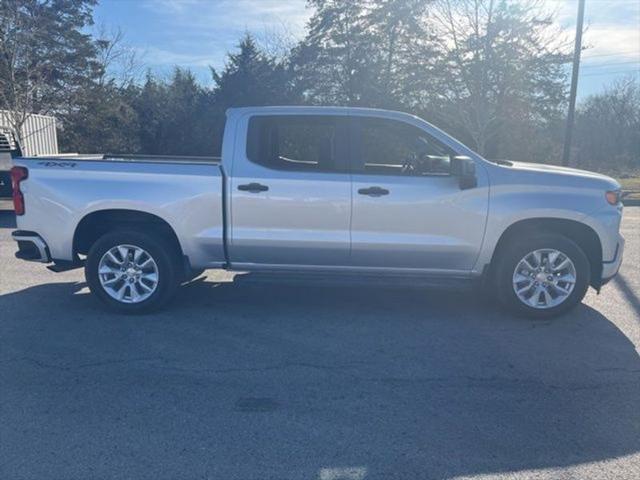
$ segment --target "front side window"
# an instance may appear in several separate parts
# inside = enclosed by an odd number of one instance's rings
[[[279,116],[258,116],[250,118],[247,149],[247,155],[250,161],[272,169],[300,171],[332,172],[345,170],[341,157],[339,145],[339,125],[341,121],[338,117],[325,116],[301,115],[292,116],[283,115]]]
[[[360,140],[360,146],[356,161],[356,169],[359,173],[402,176],[400,175],[417,176],[450,175],[450,160],[455,154],[452,150],[422,130],[410,124],[394,120],[371,118],[361,118],[358,122],[358,128]]]

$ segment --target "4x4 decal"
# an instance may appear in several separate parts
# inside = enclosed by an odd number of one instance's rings
[[[54,167],[67,168],[71,168],[76,167],[77,163],[75,162],[66,162],[46,161],[42,161],[37,163],[40,165],[46,167]]]

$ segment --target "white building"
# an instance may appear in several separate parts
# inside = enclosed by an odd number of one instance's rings
[[[31,114],[23,125],[21,135],[23,141],[22,150],[23,156],[33,156],[54,155],[58,154],[58,147],[56,123],[55,117],[35,114]],[[10,115],[11,111],[0,110],[0,130],[7,129],[11,129]]]

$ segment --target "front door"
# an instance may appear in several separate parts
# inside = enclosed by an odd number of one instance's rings
[[[485,177],[480,178],[478,187],[466,190],[460,190],[458,179],[449,174],[449,161],[457,153],[437,140],[424,129],[400,120],[354,116],[352,123],[352,159],[353,169],[352,184],[353,202],[351,263],[356,266],[460,272],[471,270],[478,256],[483,238],[488,206],[488,187]]]
[[[246,148],[236,149],[230,185],[231,192],[229,256],[233,265],[251,264],[253,268],[260,266],[317,266],[344,265],[348,262],[350,242],[351,189],[347,154],[348,116],[284,115],[263,116],[257,115],[247,120],[244,137],[237,139],[236,144]]]

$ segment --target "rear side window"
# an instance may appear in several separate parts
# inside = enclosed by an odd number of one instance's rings
[[[295,171],[336,172],[346,171],[346,158],[343,139],[346,135],[345,120],[341,117],[306,115],[287,116],[283,115],[276,116],[257,116],[250,119],[248,132],[247,155],[250,161],[271,169]]]

